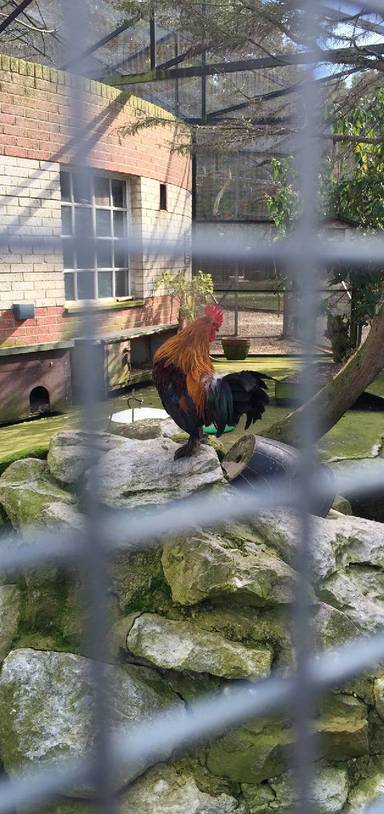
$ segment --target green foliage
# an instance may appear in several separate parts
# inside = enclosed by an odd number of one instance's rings
[[[369,97],[363,98],[356,108],[343,117],[335,120],[334,133],[352,138],[336,150],[332,163],[328,160],[324,164],[320,180],[319,206],[320,218],[332,217],[349,222],[363,234],[384,229],[384,143],[381,137],[384,124],[384,90],[381,86]],[[384,293],[383,267],[367,262],[363,269],[342,266],[332,269],[331,283],[337,284],[348,278],[352,295],[352,315],[349,340],[344,326],[343,349],[336,355],[345,357],[354,347],[356,335],[356,325],[367,323],[373,318],[382,304]],[[272,175],[276,186],[274,194],[267,199],[268,207],[280,235],[284,235],[296,223],[301,211],[301,201],[297,186],[297,175],[292,157],[285,160],[272,160]]]
[[[214,295],[213,280],[211,274],[200,271],[190,280],[183,271],[173,274],[168,271],[164,271],[158,283],[158,287],[164,288],[168,294],[177,299],[180,305],[180,320],[193,321],[197,316],[199,306],[212,301]]]
[[[267,195],[267,206],[279,233],[284,234],[288,231],[291,225],[296,222],[300,214],[301,209],[300,200],[295,184],[296,180],[296,174],[292,158],[282,159],[283,160],[272,159],[272,177],[275,184],[275,193],[271,196]]]

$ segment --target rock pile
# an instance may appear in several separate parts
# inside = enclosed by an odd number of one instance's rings
[[[190,703],[208,692],[227,697],[229,705],[238,681],[249,682],[295,667],[288,619],[297,584],[294,568],[297,534],[294,518],[288,515],[263,516],[251,523],[238,523],[215,530],[197,528],[187,535],[151,543],[147,551],[119,552],[110,562],[110,647],[105,672],[109,693],[109,720],[112,734],[127,733],[140,722],[171,714],[187,716]],[[15,577],[1,578],[0,589],[0,763],[10,777],[22,767],[44,766],[68,758],[78,760],[93,746],[92,721],[95,699],[90,660],[80,632],[88,612],[81,573],[46,564]],[[0,478],[0,512],[17,545],[30,523],[52,528],[80,529],[85,521],[81,511],[87,491],[93,489],[108,508],[149,508],[203,489],[227,489],[216,452],[207,445],[196,458],[174,462],[175,442],[157,429],[141,429],[136,439],[106,434],[91,436],[92,461],[87,460],[86,449],[89,439],[79,432],[58,433],[52,440],[47,462],[28,458],[11,464]],[[165,749],[144,759],[134,759],[113,778],[121,814],[287,814],[296,801],[287,759],[295,736],[289,713],[278,717],[265,716],[211,740],[178,759]],[[312,790],[313,806],[319,814],[349,814],[384,792],[384,668],[363,676],[327,695],[316,714],[312,729],[318,740],[315,780]],[[315,521],[313,606],[314,636],[318,648],[328,648],[383,627],[384,564],[383,525],[359,518],[336,515]],[[50,808],[49,814],[85,814],[91,811],[92,786],[84,782]]]

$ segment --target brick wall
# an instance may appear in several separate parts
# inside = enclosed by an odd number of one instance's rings
[[[76,335],[78,318],[65,313],[63,264],[61,247],[45,255],[17,245],[17,235],[60,236],[61,228],[59,172],[61,165],[68,166],[76,161],[78,146],[72,141],[75,131],[71,118],[70,93],[74,83],[81,83],[85,101],[84,108],[86,123],[81,147],[86,147],[90,167],[130,177],[133,222],[144,236],[185,237],[188,244],[191,223],[190,158],[169,149],[176,136],[176,123],[171,115],[154,106],[104,85],[31,63],[0,56],[0,231],[9,235],[8,245],[0,248],[0,345],[36,344]],[[178,318],[175,304],[157,288],[156,283],[163,269],[189,269],[186,257],[164,258],[145,255],[132,263],[133,294],[139,298],[147,298],[143,307],[104,311],[96,316],[99,330],[119,330],[139,325],[173,321]],[[135,116],[143,111],[166,118],[168,125],[141,130],[138,134],[121,139],[116,132],[119,127],[135,120]],[[36,308],[36,318],[19,323],[14,320],[11,305],[16,302],[32,302]],[[160,183],[167,183],[168,212],[159,211]]]
[[[33,63],[2,56],[0,60],[0,130],[1,134],[0,155],[34,159],[70,164],[75,161],[80,149],[86,150],[90,166],[114,172],[138,175],[190,189],[191,158],[169,149],[178,139],[178,126],[173,116],[160,108],[106,85]],[[135,121],[144,111],[154,117],[160,117],[170,123],[139,131],[135,136],[119,138],[118,129]],[[84,125],[81,142],[72,139],[77,136],[76,122],[72,121],[71,90],[80,83],[84,95],[83,102]]]

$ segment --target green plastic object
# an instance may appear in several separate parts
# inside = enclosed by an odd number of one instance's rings
[[[211,434],[213,435],[217,433],[217,431],[216,427],[212,424],[211,425],[203,427],[203,432],[206,434]],[[225,429],[224,430],[225,433],[231,432],[236,428],[233,426],[226,425]]]

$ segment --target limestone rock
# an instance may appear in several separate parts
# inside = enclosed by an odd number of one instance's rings
[[[207,605],[197,606],[191,606],[189,618],[201,628],[219,633],[231,641],[242,642],[253,647],[266,646],[273,649],[274,663],[277,667],[292,666],[292,648],[289,630],[289,617],[284,606],[262,608],[234,606],[226,601],[224,607],[219,599]]]
[[[173,419],[170,418],[166,419],[142,419],[129,424],[114,422],[111,423],[110,432],[126,438],[141,440],[146,440],[163,437],[171,437],[179,433],[180,429]]]
[[[68,505],[74,503],[74,498],[52,479],[46,462],[38,459],[28,458],[13,462],[0,477],[0,502],[13,526],[19,530],[30,524],[45,522],[50,518],[50,506],[58,503]],[[52,511],[57,513],[57,507]]]
[[[229,732],[219,738],[209,747],[207,757],[207,767],[215,775],[224,777],[233,782],[249,784],[258,784],[280,774],[288,769],[287,761],[295,738],[294,730],[285,720],[270,718],[266,720],[260,719]],[[368,731],[367,710],[364,704],[352,695],[331,695],[324,703],[322,713],[313,725],[313,734],[319,736],[317,744],[317,757],[345,762],[350,759],[368,754]],[[227,693],[230,704],[230,688]]]
[[[345,767],[325,767],[315,770],[311,792],[310,802],[318,814],[337,814],[344,807],[348,793],[348,773]],[[274,808],[281,814],[294,810],[298,802],[298,797],[294,787],[294,780],[290,772],[270,781],[270,785],[277,799]]]
[[[267,677],[270,672],[272,657],[271,649],[263,646],[258,649],[247,648],[241,644],[228,641],[218,633],[210,633],[189,622],[172,621],[154,614],[144,614],[136,619],[127,636],[127,647],[135,655],[143,658],[157,666],[166,669],[204,673],[230,678],[258,678]]]
[[[44,525],[48,527],[60,526],[78,530],[80,530],[84,527],[85,517],[76,509],[74,505],[57,501],[46,506],[42,509],[41,522]]]
[[[96,487],[104,504],[111,507],[130,507],[164,503],[174,499],[181,498],[204,487],[224,483],[223,475],[217,455],[211,447],[203,446],[198,454],[191,457],[175,461],[174,454],[179,447],[172,440],[165,438],[144,441],[125,439],[123,445],[104,455],[99,465],[88,472],[88,483],[90,488]]]
[[[314,609],[314,626],[317,634],[317,638],[322,647],[325,649],[351,641],[360,635],[360,628],[344,613],[325,603],[318,603]]]
[[[348,515],[348,516],[352,515],[352,508],[350,503],[348,499],[340,495],[337,495],[333,503],[332,508],[333,510],[338,512],[344,515]]]
[[[284,561],[294,567],[299,539],[297,519],[287,513],[282,512],[272,515],[268,514],[259,516],[253,525],[256,532],[261,540],[274,549]],[[312,519],[312,532],[313,538],[311,550],[312,555],[313,575],[316,581],[334,572],[336,565],[337,549],[335,529],[333,525],[334,521],[317,517]]]
[[[384,765],[381,757],[381,766],[377,765],[371,775],[362,779],[357,783],[351,791],[348,800],[348,804],[346,810],[349,814],[357,814],[366,810],[366,808],[384,795]]]
[[[294,740],[294,733],[278,720],[260,720],[232,731],[217,739],[208,750],[207,757],[207,767],[212,774],[226,778],[233,782],[257,784],[282,772],[287,769],[288,754]],[[229,694],[228,703],[231,703]]]
[[[295,575],[291,568],[266,548],[253,542],[246,542],[240,547],[235,547],[233,540],[224,533],[218,534],[202,532],[183,540],[167,543],[164,547],[162,561],[165,577],[171,588],[173,600],[183,605],[194,605],[208,598],[222,596],[230,596],[234,599],[250,605],[260,606],[286,604],[292,602],[295,589]]]
[[[20,618],[20,610],[21,602],[20,591],[17,585],[0,585],[0,663],[7,656],[11,648],[13,640],[16,634]]]
[[[384,676],[379,676],[381,677],[376,678],[374,682],[374,695],[375,705],[378,713],[381,719],[384,720]]]
[[[341,610],[364,632],[371,632],[381,630],[384,623],[384,607],[382,598],[384,594],[384,570],[367,566],[359,565],[358,567],[350,566],[345,569],[341,569],[322,583],[320,593],[323,599]]]
[[[352,695],[340,693],[328,696],[324,703],[321,716],[315,723],[315,730],[320,736],[318,747],[319,754],[335,760],[345,760],[369,754],[367,708],[361,701]]]
[[[43,765],[69,758],[76,759],[84,756],[85,752],[93,746],[94,729],[91,722],[95,699],[88,659],[67,653],[45,652],[25,649],[12,651],[4,662],[0,680],[0,741],[2,745],[2,760],[7,773],[13,775],[20,766]],[[145,668],[128,665],[121,667],[105,665],[105,676],[109,683],[110,697],[109,720],[112,730],[127,733],[134,724],[144,719],[149,722],[159,712],[166,716],[169,708],[183,716],[185,712],[184,705],[170,689],[166,681],[153,671]],[[149,759],[139,758],[124,769],[116,780],[116,787],[121,787],[158,760],[166,759],[170,756],[164,749]],[[83,787],[67,792],[69,796],[88,796],[93,790],[84,783]]]
[[[199,790],[192,775],[185,773],[178,773],[173,766],[163,764],[147,772],[143,777],[138,779],[122,797],[120,803],[120,814],[243,814],[243,808],[234,797],[225,794],[219,794],[216,798]]]
[[[241,787],[246,806],[246,810],[247,814],[269,814],[275,811],[276,796],[271,787],[267,782],[259,785],[248,784],[244,783]]]
[[[97,460],[111,450],[125,445],[123,439],[109,433],[91,433],[73,430],[57,432],[51,439],[48,455],[48,465],[51,473],[61,483],[70,485],[78,482],[89,467],[90,456],[92,455],[93,460]]]

